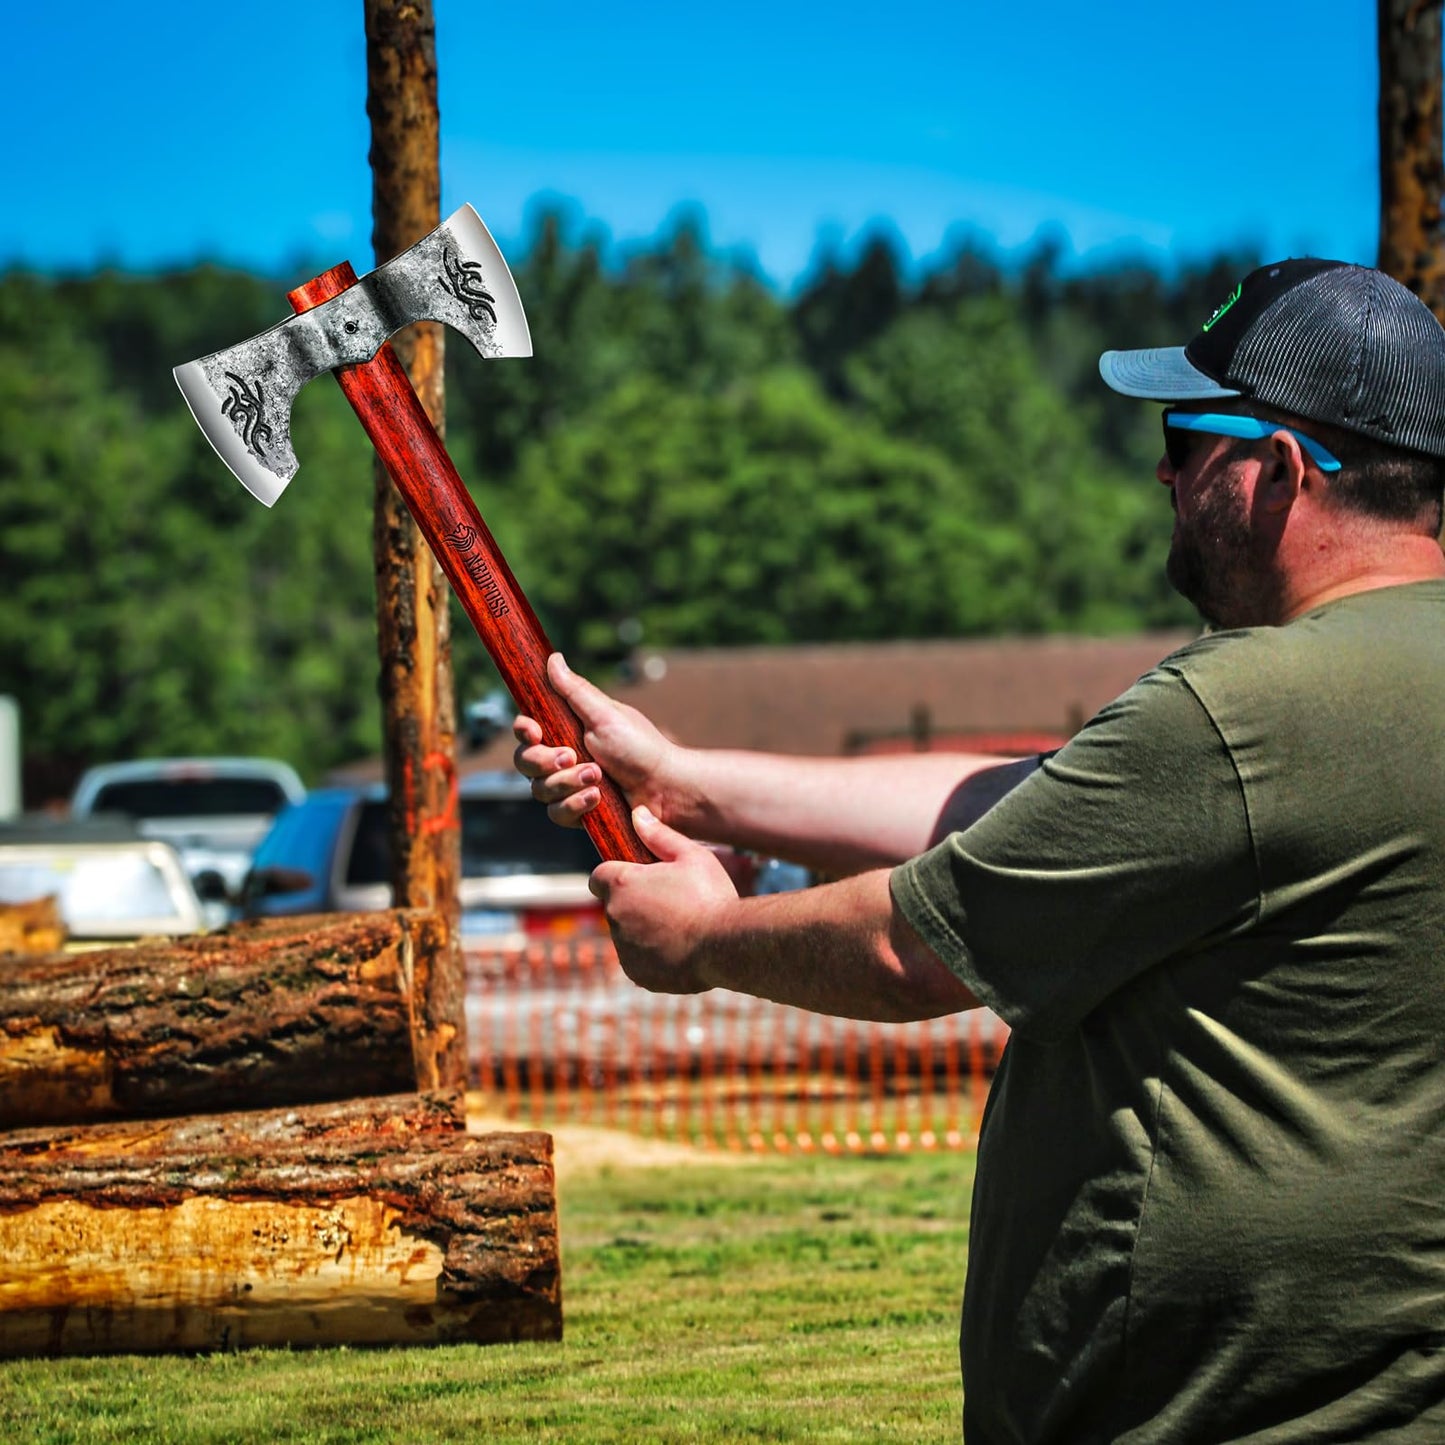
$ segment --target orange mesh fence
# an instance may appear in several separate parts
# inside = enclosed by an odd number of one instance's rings
[[[831,1018],[721,990],[689,996],[651,994],[633,985],[622,973],[609,939],[589,937],[520,947],[468,947],[466,1005],[473,1086],[501,1116],[534,1126],[583,1121],[716,1148],[841,1151],[967,1147],[976,1140],[987,1090],[1008,1035],[1004,1023],[986,1010],[906,1024],[881,1024]]]

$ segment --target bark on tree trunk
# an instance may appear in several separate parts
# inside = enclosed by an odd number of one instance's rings
[[[1381,212],[1379,268],[1413,289],[1445,323],[1445,225],[1442,221],[1442,194],[1445,190],[1445,158],[1442,147],[1442,0],[1378,0]]]
[[[209,934],[100,951],[12,960],[0,974],[0,1128],[298,1103],[451,1086],[452,1068],[444,1065],[460,1048],[448,1025],[436,1026],[430,1001],[446,929],[436,914],[419,909],[269,921]]]
[[[435,1001],[462,1041],[463,969],[459,936],[460,839],[456,763],[456,714],[449,634],[449,594],[444,577],[379,459],[375,471],[374,543],[386,775],[390,793],[394,899],[398,906],[437,910],[448,922],[448,943],[437,964]],[[439,127],[434,23],[431,0],[365,0],[375,255],[378,265],[411,246],[440,222]],[[428,321],[405,329],[392,342],[434,427],[444,436],[443,329]],[[450,1072],[444,1082],[461,1087],[467,1078],[464,1045],[443,1061]]]
[[[541,1133],[466,1135],[459,1095],[364,1100],[347,1105],[72,1129],[20,1131],[0,1138],[0,1222],[6,1266],[0,1281],[0,1354],[4,1356],[207,1350],[265,1345],[397,1344],[561,1338],[560,1272],[551,1138]]]

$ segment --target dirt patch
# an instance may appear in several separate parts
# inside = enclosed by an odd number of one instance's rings
[[[554,1141],[556,1171],[559,1179],[598,1172],[604,1169],[638,1169],[675,1166],[745,1164],[759,1157],[755,1153],[716,1148],[707,1148],[635,1135],[626,1131],[576,1123],[562,1123],[546,1129]],[[467,1101],[467,1128],[469,1133],[514,1132],[537,1127],[514,1119],[507,1119],[487,1110],[485,1100],[469,1094]]]

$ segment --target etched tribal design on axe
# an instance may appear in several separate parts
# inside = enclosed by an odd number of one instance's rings
[[[521,303],[506,264],[476,212],[465,206],[414,247],[359,280],[345,263],[300,286],[289,295],[297,315],[245,342],[176,368],[175,377],[195,418],[213,447],[249,491],[268,506],[274,503],[298,468],[290,440],[290,414],[295,395],[313,376],[332,370],[519,708],[538,721],[549,741],[587,759],[582,726],[546,681],[546,660],[552,648],[386,338],[403,326],[422,319],[437,320],[461,332],[484,357],[530,356],[532,345]],[[599,803],[583,822],[603,858],[641,862],[653,859],[632,828],[630,809],[619,790],[604,776]]]
[[[467,307],[470,315],[477,321],[489,320],[494,326],[497,320],[496,299],[486,288],[482,267],[475,262],[463,260],[452,248],[443,250],[443,261],[446,274],[442,282],[452,294]]]
[[[272,431],[265,421],[264,401],[259,386],[253,389],[244,378],[226,370],[224,375],[233,385],[221,408],[221,414],[231,419],[249,449],[264,459],[265,444],[272,439]]]
[[[524,312],[508,267],[482,220],[470,206],[463,206],[415,246],[366,275],[339,296],[235,346],[177,367],[174,374],[189,407],[210,444],[252,494],[268,506],[275,503],[298,468],[290,437],[290,415],[296,393],[316,375],[370,360],[390,335],[409,323],[430,318],[461,332],[484,358],[531,356],[532,348]]]

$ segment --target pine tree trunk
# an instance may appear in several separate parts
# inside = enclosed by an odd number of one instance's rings
[[[5,1265],[0,1281],[0,1356],[208,1350],[266,1345],[403,1344],[561,1338],[560,1272],[551,1138],[541,1133],[467,1135],[458,1094],[377,1099],[294,1110],[205,1116],[168,1122],[22,1131],[0,1137],[0,1227]]]
[[[447,919],[449,943],[438,959],[438,988],[452,992],[459,1013],[464,985],[459,932],[460,839],[456,763],[456,714],[449,625],[450,593],[442,573],[380,460],[375,469],[374,545],[385,760],[391,803],[391,837],[394,897],[398,906],[436,909]],[[435,26],[430,0],[365,0],[373,207],[373,245],[378,265],[410,247],[440,223],[439,129]],[[406,327],[391,342],[433,426],[444,437],[444,330],[433,321]],[[467,1060],[460,1049],[445,1061],[452,1067],[447,1084],[464,1086]]]
[[[1379,267],[1414,290],[1445,323],[1445,223],[1442,219],[1442,193],[1445,189],[1445,159],[1442,149],[1442,0],[1378,0],[1381,212]]]
[[[12,959],[0,973],[0,1128],[263,1107],[449,1086],[454,1070],[445,1062],[461,1050],[460,1024],[435,1016],[436,966],[446,933],[438,915],[416,909],[266,921],[209,934],[84,953]]]

